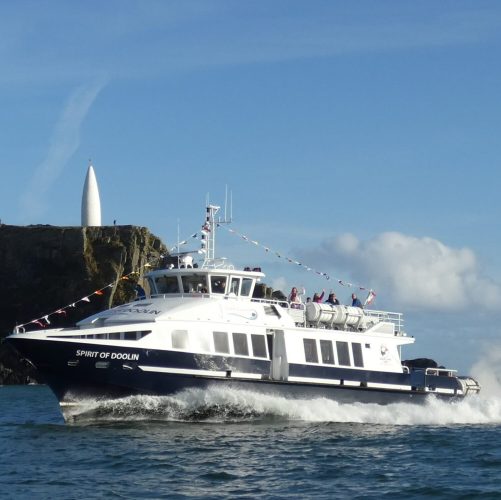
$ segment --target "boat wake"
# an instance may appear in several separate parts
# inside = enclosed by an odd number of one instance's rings
[[[184,391],[174,396],[132,396],[120,399],[103,401],[80,401],[76,406],[63,409],[68,423],[84,423],[122,421],[171,421],[198,422],[287,421],[356,423],[367,423],[387,425],[435,425],[476,424],[501,424],[501,397],[473,396],[462,401],[451,402],[430,398],[423,406],[406,403],[397,403],[386,405],[356,403],[344,404],[322,398],[310,400],[293,400],[282,397],[224,388],[212,388],[204,390],[193,389]]]

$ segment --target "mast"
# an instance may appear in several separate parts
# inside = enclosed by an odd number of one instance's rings
[[[231,221],[231,217],[228,221],[225,216],[224,220],[220,218],[216,220],[216,214],[221,210],[219,206],[208,203],[206,209],[206,216],[204,224],[201,231],[201,252],[205,254],[205,256],[202,267],[207,268],[214,268],[221,264],[220,259],[216,259],[215,249],[216,247],[216,230],[218,224],[229,224]]]

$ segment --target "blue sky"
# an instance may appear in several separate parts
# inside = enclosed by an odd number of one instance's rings
[[[205,1],[25,1],[0,3],[0,219],[7,224],[79,225],[82,186],[91,157],[101,192],[103,223],[146,225],[170,246],[176,242],[178,220],[182,239],[200,228],[207,192],[214,202],[223,202],[226,184],[233,192],[234,229],[330,275],[376,289],[378,307],[405,312],[408,332],[419,339],[409,356],[432,355],[445,364],[466,369],[499,343],[501,296],[501,259],[499,255],[501,87],[501,3],[493,1],[272,1]],[[275,286],[305,285],[308,291],[333,288],[345,302],[352,291],[283,262],[223,231],[220,249],[238,265],[261,265]]]

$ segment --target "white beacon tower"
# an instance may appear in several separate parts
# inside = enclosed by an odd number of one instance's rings
[[[101,226],[101,209],[99,193],[97,182],[93,166],[90,164],[88,168],[83,190],[81,210],[81,226]]]

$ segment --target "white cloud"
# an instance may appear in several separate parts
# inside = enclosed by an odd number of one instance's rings
[[[394,304],[413,309],[425,309],[445,311],[458,311],[470,306],[491,309],[501,306],[501,286],[482,276],[474,252],[467,248],[456,249],[447,246],[435,239],[427,237],[419,238],[396,232],[384,232],[370,240],[362,241],[349,233],[323,242],[317,251],[309,252],[305,258],[318,262],[322,262],[325,267],[350,270],[353,277],[361,283],[375,288],[382,296],[391,298]]]
[[[46,158],[36,168],[32,177],[31,181],[20,199],[21,211],[21,220],[31,221],[35,218],[39,219],[46,212],[48,203],[47,199],[50,189],[62,172],[68,161],[78,148],[80,143],[80,127],[96,97],[105,85],[104,81],[100,81],[78,87],[70,96],[59,117],[51,138]]]

